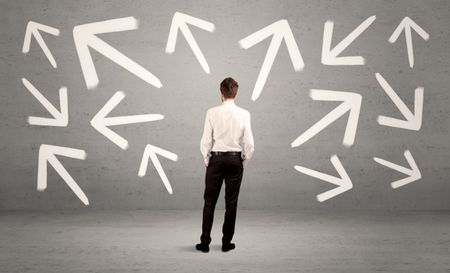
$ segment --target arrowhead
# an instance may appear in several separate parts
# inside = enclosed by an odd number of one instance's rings
[[[409,165],[410,165],[410,169],[404,168],[406,167],[401,166],[380,158],[374,157],[373,160],[380,164],[398,171],[409,176],[406,178],[392,182],[391,185],[392,188],[397,188],[418,180],[422,178],[421,173],[409,150],[404,151],[404,155],[407,160]]]
[[[29,21],[27,25],[22,51],[25,54],[29,52],[30,48],[31,40],[31,36],[34,36],[36,40],[44,52],[47,58],[53,67],[56,68],[57,66],[56,62],[53,56],[48,48],[39,31],[42,31],[51,34],[55,36],[59,36],[60,32],[58,29],[31,21]]]
[[[169,181],[157,157],[157,153],[158,154],[167,158],[173,161],[178,161],[178,156],[173,153],[155,146],[148,144],[145,149],[143,155],[141,163],[138,174],[139,177],[144,177],[146,173],[148,164],[148,159],[151,158],[152,162],[161,178],[169,194],[173,194],[173,191]]]
[[[299,166],[294,166],[295,169],[300,172],[313,177],[326,181],[333,184],[337,185],[338,187],[326,192],[317,195],[317,201],[321,202],[325,201],[353,188],[353,185],[351,180],[341,163],[336,155],[332,155],[330,159],[333,165],[337,171],[340,177],[336,177],[325,174],[314,170]]]
[[[86,83],[87,89],[95,89],[99,82],[98,76],[88,47],[90,47],[124,68],[141,79],[158,88],[162,88],[162,84],[158,78],[141,66],[96,36],[98,34],[138,29],[138,21],[133,17],[125,17],[121,18],[75,26],[73,30],[73,36],[80,63]]]
[[[376,18],[375,15],[368,18],[364,21],[347,36],[331,50],[331,44],[333,32],[333,28],[334,24],[332,21],[327,21],[324,26],[322,53],[321,60],[322,64],[329,65],[364,65],[366,60],[361,56],[356,56],[338,57],[355,39],[371,25]]]
[[[51,126],[66,127],[68,124],[68,110],[67,87],[61,87],[59,91],[60,103],[60,110],[59,112],[26,78],[22,78],[22,82],[31,94],[36,97],[36,98],[49,112],[53,117],[53,119],[49,118],[35,117],[28,117],[28,123],[32,125]]]
[[[377,122],[381,125],[411,130],[420,130],[422,123],[423,102],[424,92],[424,87],[417,87],[415,90],[415,94],[414,113],[412,113],[393,89],[382,76],[380,73],[376,73],[376,78],[380,85],[397,107],[405,118],[405,120],[402,120],[390,117],[382,116],[381,115],[377,117]]]
[[[89,201],[85,194],[56,157],[55,155],[59,155],[73,158],[82,160],[86,159],[86,154],[84,150],[69,148],[65,147],[42,144],[39,150],[38,176],[38,180],[37,187],[38,191],[44,191],[47,187],[47,162],[50,164],[77,196],[85,205],[89,205]]]
[[[199,62],[206,73],[209,74],[210,70],[209,66],[204,56],[194,38],[187,25],[188,23],[209,32],[214,32],[215,28],[214,24],[176,11],[173,17],[166,47],[166,53],[171,54],[175,51],[175,48],[177,39],[178,29],[182,32],[186,40],[190,46]]]
[[[109,139],[114,143],[124,150],[128,149],[128,141],[115,132],[108,128],[108,126],[114,126],[133,123],[148,122],[163,119],[165,116],[158,114],[154,114],[136,115],[117,117],[106,117],[123,99],[125,95],[123,91],[117,91],[113,96],[93,118],[90,123],[95,129]]]

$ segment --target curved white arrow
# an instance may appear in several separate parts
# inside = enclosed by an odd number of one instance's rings
[[[337,185],[338,187],[323,193],[317,195],[317,201],[321,202],[325,201],[353,188],[353,185],[351,180],[345,170],[343,166],[336,155],[332,155],[330,159],[333,165],[337,171],[340,177],[335,177],[317,171],[297,165],[293,167],[298,171],[305,174],[328,182]]]
[[[93,60],[88,47],[90,47],[124,68],[141,79],[158,88],[162,87],[162,84],[159,79],[150,72],[96,36],[96,34],[133,30],[138,28],[138,21],[133,17],[126,17],[121,18],[74,26],[73,37],[84,77],[88,89],[94,89],[98,86],[99,81]]]
[[[188,23],[209,32],[214,32],[215,28],[214,24],[179,12],[175,12],[172,21],[167,43],[166,49],[166,53],[171,54],[175,51],[175,48],[177,39],[178,29],[182,32],[187,42],[193,51],[195,56],[206,73],[208,74],[210,73],[210,69],[208,64],[193,36],[186,23]]]
[[[343,143],[345,146],[349,146],[353,145],[355,138],[359,117],[362,99],[362,95],[355,93],[338,91],[311,89],[310,95],[313,100],[330,101],[343,101],[340,105],[330,112],[324,117],[301,135],[291,143],[291,147],[295,147],[300,146],[347,112],[349,112],[349,116],[344,136]]]
[[[331,50],[331,42],[332,40],[334,23],[331,21],[327,21],[324,25],[323,43],[322,50],[322,55],[321,60],[323,65],[364,65],[365,59],[361,56],[356,56],[338,57],[349,45],[371,25],[376,18],[375,15],[368,18],[364,21],[349,34],[339,43]]]
[[[157,154],[165,157],[173,161],[178,161],[178,156],[173,153],[155,146],[148,144],[145,149],[143,155],[138,174],[139,178],[145,176],[147,170],[148,160],[151,157],[152,162],[161,178],[168,192],[171,194],[173,193],[172,188],[168,179],[163,169],[159,160],[158,159]]]
[[[387,167],[395,170],[404,174],[408,175],[408,177],[395,181],[391,183],[391,187],[394,188],[394,189],[405,185],[418,180],[422,177],[420,171],[409,150],[404,151],[404,155],[410,166],[410,169],[404,167],[393,163],[383,159],[375,157],[373,159],[378,163]]]
[[[84,160],[87,156],[84,150],[44,144],[40,145],[39,154],[38,171],[37,190],[40,191],[44,191],[47,187],[47,162],[51,164],[56,171],[66,183],[70,188],[85,205],[89,205],[88,199],[82,190],[70,175],[64,167],[56,157],[55,155],[59,155],[73,158],[77,159]]]
[[[34,117],[32,116],[28,117],[28,123],[32,125],[51,126],[66,127],[68,124],[68,108],[67,87],[61,87],[59,91],[60,103],[60,107],[61,111],[59,111],[34,87],[26,78],[22,78],[22,82],[29,91],[47,110],[54,118],[50,118]]]
[[[380,73],[376,73],[376,78],[379,83],[383,89],[388,95],[400,111],[406,120],[402,120],[390,117],[382,116],[381,115],[377,117],[377,122],[381,125],[406,129],[411,130],[420,130],[422,122],[423,103],[424,91],[424,87],[418,87],[415,89],[415,93],[414,114],[411,112],[401,99],[387,82]]]
[[[411,29],[414,29],[424,40],[428,40],[429,38],[429,34],[418,25],[410,18],[406,16],[403,19],[397,27],[390,37],[388,41],[391,43],[397,42],[396,41],[404,29],[407,49],[408,59],[410,67],[413,68],[414,64],[414,60],[413,45],[412,40]]]
[[[283,40],[285,41],[291,61],[296,72],[301,71],[305,65],[299,49],[292,32],[287,20],[282,19],[250,35],[239,41],[239,44],[241,48],[247,49],[262,41],[270,36],[273,36],[255,85],[252,95],[252,100],[255,101],[259,96],[264,86],[280,46]]]
[[[47,33],[51,34],[58,37],[60,33],[59,29],[38,23],[37,22],[29,21],[27,25],[22,51],[25,54],[29,52],[30,48],[31,40],[31,36],[34,36],[39,45],[42,49],[45,55],[53,67],[56,68],[57,66],[56,62],[53,56],[42,37],[39,31],[43,31]]]
[[[122,100],[125,96],[124,91],[117,91],[113,96],[93,118],[90,123],[95,129],[106,137],[125,151],[128,147],[128,141],[107,127],[110,126],[114,126],[126,124],[146,122],[154,121],[163,119],[165,116],[158,114],[154,114],[134,115],[130,116],[110,117],[106,117]]]

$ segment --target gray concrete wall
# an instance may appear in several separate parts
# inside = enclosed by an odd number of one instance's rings
[[[220,103],[219,84],[224,77],[232,76],[241,84],[236,103],[251,112],[256,149],[254,157],[245,170],[239,203],[241,208],[290,209],[450,209],[449,164],[450,160],[449,121],[450,15],[450,2],[445,1],[69,1],[2,1],[0,5],[1,98],[0,103],[0,209],[62,209],[66,208],[145,209],[201,208],[205,170],[198,150],[206,109]],[[134,15],[140,22],[137,30],[105,34],[100,37],[156,75],[164,85],[161,89],[155,88],[96,52],[91,50],[100,81],[97,90],[87,90],[72,36],[73,26],[81,24]],[[237,46],[240,39],[280,19],[288,20],[305,62],[304,72],[294,72],[284,42],[281,46],[261,95],[255,102],[251,100],[251,94],[269,44],[269,39],[247,50]],[[311,88],[356,92],[362,95],[362,104],[355,144],[349,148],[341,145],[348,115],[338,120],[300,147],[291,148],[290,143],[339,104],[339,103],[314,101],[308,96]],[[59,157],[62,163],[89,198],[91,206],[85,207],[53,169],[49,166],[47,191],[37,192],[36,187],[39,147],[42,143],[82,149],[87,152],[86,161]],[[112,127],[131,144],[125,152],[90,126],[90,120],[117,90],[123,90],[127,97],[113,110],[112,116],[157,113],[166,116],[160,121]],[[399,111],[376,81],[375,72],[381,73],[411,109],[414,104],[414,88],[422,85],[425,91],[422,129],[417,132],[377,125],[378,114],[402,118]],[[342,55],[363,55],[366,60],[365,66],[327,66],[320,63],[324,22],[334,20],[333,46],[372,14],[377,16],[375,22],[344,51]],[[215,23],[216,32],[210,33],[191,26],[191,30],[211,69],[210,75],[203,71],[183,36],[179,34],[175,52],[171,55],[164,53],[172,17],[176,10]],[[59,86],[68,86],[69,122],[67,127],[32,126],[27,123],[27,116],[50,116],[47,112],[21,83],[21,77],[27,78],[59,109]],[[293,165],[299,165],[337,176],[329,159],[332,154],[337,154],[353,182],[353,189],[325,202],[316,202],[316,194],[332,189],[334,185],[297,172]],[[148,143],[176,153],[180,159],[176,162],[159,158],[174,190],[173,196],[168,194],[151,162],[144,179],[137,176],[144,147]],[[59,67],[54,70],[34,38],[28,55],[21,52],[26,26],[29,20],[59,28],[60,37],[42,34]],[[408,167],[402,152],[410,150],[422,173],[422,179],[398,189],[392,189],[389,183],[406,176],[373,162],[374,155]],[[409,68],[404,34],[392,45],[387,40],[404,16],[409,16],[431,35],[427,42],[413,32],[415,66]]]

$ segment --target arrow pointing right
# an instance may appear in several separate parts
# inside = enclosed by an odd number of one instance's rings
[[[347,112],[350,112],[344,136],[343,143],[345,146],[349,146],[353,145],[356,133],[358,122],[362,99],[362,95],[355,93],[338,91],[311,89],[310,95],[313,100],[332,101],[343,101],[340,105],[330,112],[324,117],[301,135],[291,143],[291,147],[296,147],[301,145],[307,141],[329,125]]]
[[[404,151],[404,155],[410,166],[410,170],[404,167],[380,158],[374,157],[373,159],[378,163],[392,169],[405,174],[409,176],[408,177],[395,181],[391,183],[391,187],[394,188],[394,189],[405,185],[418,180],[422,177],[420,171],[409,150]]]
[[[414,29],[424,40],[428,40],[429,38],[429,34],[425,31],[410,18],[406,16],[400,23],[390,37],[388,41],[393,44],[398,38],[404,29],[407,49],[408,59],[410,67],[413,68],[414,64],[414,60],[413,45],[412,40],[411,29]]]
[[[351,180],[348,175],[343,166],[336,155],[332,155],[330,159],[333,165],[337,171],[340,177],[335,177],[317,171],[297,165],[293,167],[298,171],[305,174],[328,182],[337,185],[338,187],[323,193],[317,195],[317,201],[321,202],[325,201],[353,188],[353,185]]]
[[[60,33],[59,29],[38,23],[37,22],[29,21],[27,25],[22,51],[25,54],[29,52],[30,48],[31,40],[31,36],[34,36],[39,45],[42,49],[45,55],[53,67],[56,68],[57,66],[56,62],[54,58],[42,37],[39,31],[43,31],[47,33],[51,34],[58,37]]]
[[[78,159],[83,160],[86,158],[86,154],[84,150],[69,148],[65,147],[43,144],[40,146],[39,153],[38,173],[37,190],[40,191],[44,191],[47,187],[47,162],[50,164],[77,196],[85,205],[89,205],[88,199],[84,193],[57,158],[55,155],[59,155]]]
[[[364,65],[365,61],[362,56],[356,56],[338,57],[355,39],[371,25],[376,18],[376,16],[371,16],[364,21],[339,43],[331,50],[331,44],[333,32],[333,28],[334,24],[332,21],[327,21],[324,26],[323,42],[322,53],[322,59],[321,57],[322,64],[329,65]]]
[[[152,162],[161,178],[168,192],[171,194],[173,193],[172,188],[168,179],[162,167],[160,162],[157,157],[157,153],[158,154],[167,158],[173,161],[178,161],[178,156],[173,153],[155,146],[148,144],[145,149],[143,155],[141,163],[138,174],[139,178],[145,176],[147,170],[148,160],[151,157]]]
[[[262,41],[270,36],[273,36],[255,85],[252,95],[252,100],[256,101],[262,91],[282,41],[285,41],[295,72],[301,71],[304,67],[304,63],[299,49],[292,32],[287,20],[283,19],[276,22],[250,35],[239,41],[239,44],[241,48],[247,49]]]
[[[47,110],[54,118],[31,117],[28,118],[28,123],[32,125],[50,126],[54,126],[65,127],[68,125],[68,110],[67,87],[61,87],[59,91],[60,103],[60,107],[61,111],[59,111],[38,91],[26,78],[22,78],[22,82],[29,91]]]
[[[133,17],[126,17],[121,18],[74,26],[73,37],[84,77],[88,89],[94,89],[98,86],[99,81],[93,60],[89,50],[89,46],[116,63],[143,80],[158,88],[162,87],[162,84],[158,78],[141,66],[111,46],[96,36],[96,34],[133,30],[138,28],[138,21]]]
[[[420,130],[422,122],[423,103],[424,89],[423,87],[417,87],[415,91],[415,99],[414,114],[411,112],[401,99],[387,82],[380,73],[376,73],[376,78],[379,83],[383,89],[388,95],[406,119],[407,120],[402,120],[390,117],[382,116],[378,116],[377,121],[380,125],[395,127],[411,130]]]
[[[136,115],[116,117],[106,117],[123,99],[125,96],[124,92],[118,90],[113,96],[93,118],[91,121],[91,125],[99,132],[109,139],[114,143],[124,150],[128,149],[128,141],[107,127],[110,126],[114,126],[126,124],[146,122],[154,121],[163,119],[165,116],[158,114],[152,114]]]

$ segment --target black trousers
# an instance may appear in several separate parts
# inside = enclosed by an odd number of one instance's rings
[[[203,213],[202,232],[200,238],[202,244],[209,245],[211,241],[210,235],[213,223],[215,207],[222,187],[223,180],[225,180],[225,197],[226,209],[222,231],[223,235],[222,240],[222,244],[230,243],[234,235],[238,198],[241,183],[243,175],[243,161],[240,155],[212,155],[206,170],[205,180],[204,203]]]

